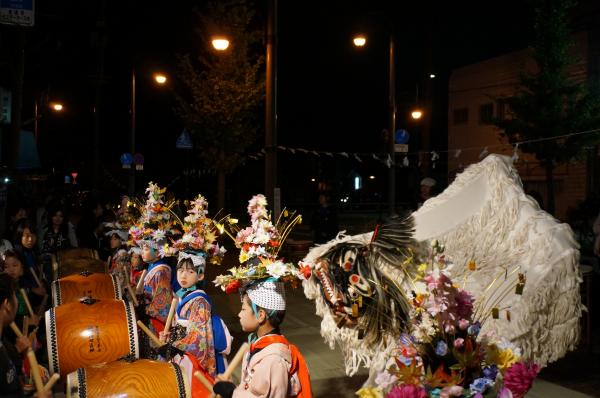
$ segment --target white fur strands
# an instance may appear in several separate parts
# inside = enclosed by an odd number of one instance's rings
[[[579,318],[583,309],[580,299],[579,250],[569,226],[557,222],[552,216],[541,210],[533,200],[524,194],[520,180],[508,157],[491,155],[482,161],[469,167],[440,195],[429,200],[413,215],[416,223],[416,239],[425,242],[435,238],[445,245],[447,254],[455,264],[449,271],[454,281],[462,283],[466,279],[466,287],[482,305],[482,317],[489,313],[493,306],[501,309],[499,319],[488,318],[481,332],[494,334],[512,342],[521,348],[524,357],[543,366],[561,357],[569,350],[574,349],[579,338]],[[338,343],[344,354],[347,375],[355,374],[362,365],[370,368],[371,377],[385,366],[386,354],[396,343],[385,337],[377,349],[367,349],[354,330],[337,327],[328,306],[322,298],[318,282],[313,278],[302,283],[306,297],[315,301],[317,315],[322,316],[321,333],[332,349]],[[336,239],[311,249],[304,261],[313,263],[333,246],[342,242],[355,241],[368,244],[372,233],[346,237],[342,232]],[[386,273],[395,275],[399,285],[409,291],[409,286],[396,267],[384,265]],[[522,295],[513,294],[519,272],[525,274],[526,282]],[[493,294],[482,297],[484,291],[495,279]],[[466,265],[471,260],[477,261],[477,271],[468,271]]]

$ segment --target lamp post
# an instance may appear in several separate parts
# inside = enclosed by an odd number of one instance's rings
[[[388,56],[389,54],[388,65],[388,152],[391,162],[388,174],[388,212],[391,217],[396,214],[395,206],[396,198],[395,148],[395,141],[394,139],[396,127],[396,92],[395,41],[392,31],[389,37]],[[353,37],[353,44],[359,48],[365,46],[366,42],[366,37],[362,33]]]
[[[276,150],[277,146],[277,43],[278,28],[277,7],[277,0],[268,0],[268,9],[269,11],[267,25],[266,52],[266,104],[265,125],[266,129],[265,136],[265,148],[266,152],[265,161],[265,193],[270,203],[272,203],[276,218],[278,211],[279,203],[275,203],[275,189],[277,185],[277,154]]]
[[[132,69],[131,82],[131,119],[130,142],[130,151],[132,156],[135,156],[136,139],[136,76],[135,69]],[[129,195],[133,196],[135,193],[135,174],[136,168],[132,166],[129,173],[128,190]],[[161,73],[153,73],[153,79],[157,84],[162,85],[166,84],[167,80],[168,80],[165,74]]]

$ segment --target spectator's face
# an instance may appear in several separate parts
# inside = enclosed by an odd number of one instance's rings
[[[29,228],[25,228],[22,235],[21,242],[22,246],[28,249],[33,249],[36,243],[37,239],[37,235],[30,230]]]
[[[5,325],[0,325],[0,327],[4,326],[8,326],[12,322],[13,322],[16,316],[18,307],[18,303],[17,299],[16,294],[14,294],[10,299],[6,299],[0,306],[0,310],[3,310],[7,315],[5,319],[4,318]]]
[[[27,213],[25,209],[23,208],[19,208],[17,212],[16,212],[14,216],[14,220],[16,221],[27,218]]]
[[[111,249],[115,249],[121,246],[122,243],[120,238],[116,234],[112,234],[110,240],[110,245]]]
[[[425,185],[421,185],[420,188],[420,193],[422,198],[430,198],[432,193],[432,187]]]
[[[93,211],[94,215],[96,218],[100,218],[103,214],[104,210],[101,204],[97,204]]]
[[[5,261],[4,268],[5,273],[12,277],[13,279],[17,279],[23,276],[23,267],[19,259],[15,257],[7,257]]]
[[[58,211],[53,215],[52,220],[53,226],[58,227],[61,225],[62,225],[64,218],[62,211]]]

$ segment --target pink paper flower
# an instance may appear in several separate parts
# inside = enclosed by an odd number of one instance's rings
[[[512,365],[504,374],[504,387],[509,389],[511,391],[514,398],[520,398],[524,397],[531,387],[534,379],[535,379],[540,369],[537,364],[527,364],[519,362]]]
[[[425,389],[411,384],[403,384],[395,387],[386,395],[386,398],[427,398],[427,393]]]

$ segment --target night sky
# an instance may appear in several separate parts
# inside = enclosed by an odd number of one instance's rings
[[[432,142],[433,148],[443,148],[446,141],[446,104],[448,76],[453,68],[524,47],[531,41],[533,30],[532,1],[472,2],[421,1],[411,5],[401,1],[288,1],[279,1],[278,132],[280,145],[330,151],[381,152],[384,146],[382,132],[387,123],[387,46],[390,29],[395,32],[397,43],[397,86],[398,126],[418,133],[420,126],[411,124],[405,116],[416,101],[415,94],[418,85],[421,98],[433,95]],[[104,168],[124,186],[127,181],[119,163],[119,155],[129,150],[129,112],[131,71],[135,67],[137,78],[137,140],[139,151],[146,156],[146,169],[139,179],[171,182],[190,160],[175,148],[175,142],[183,127],[174,114],[175,99],[170,89],[156,87],[151,80],[151,72],[158,69],[173,75],[176,71],[176,54],[197,52],[204,44],[199,39],[193,6],[202,7],[202,2],[188,0],[172,2],[144,1],[57,0],[49,2],[38,1],[36,26],[27,33],[24,119],[32,118],[34,97],[40,93],[64,100],[66,111],[59,115],[47,113],[40,124],[40,149],[43,163],[63,172],[78,168],[85,184],[91,160],[94,100],[98,53],[92,46],[101,5],[105,3],[107,42],[105,57],[105,81],[103,93],[101,153]],[[327,174],[328,169],[337,169],[333,178],[345,175],[354,165],[334,165],[300,156],[286,156],[280,167],[284,185],[294,179]],[[245,182],[249,190],[261,190],[263,161],[251,161],[231,179]],[[368,45],[359,51],[351,45],[352,34],[360,31],[367,35]],[[2,27],[1,43],[4,48],[14,33],[12,29]],[[265,21],[266,1],[258,1],[258,22]],[[376,165],[359,165],[371,168],[385,177],[385,170]],[[9,73],[0,75],[0,84],[9,85]],[[427,82],[430,72],[437,74],[435,81]],[[197,184],[212,184],[208,178],[198,180]],[[197,160],[191,161],[199,169],[205,168]],[[7,62],[1,62],[0,69],[7,71]],[[255,148],[260,150],[263,140],[259,138]]]

